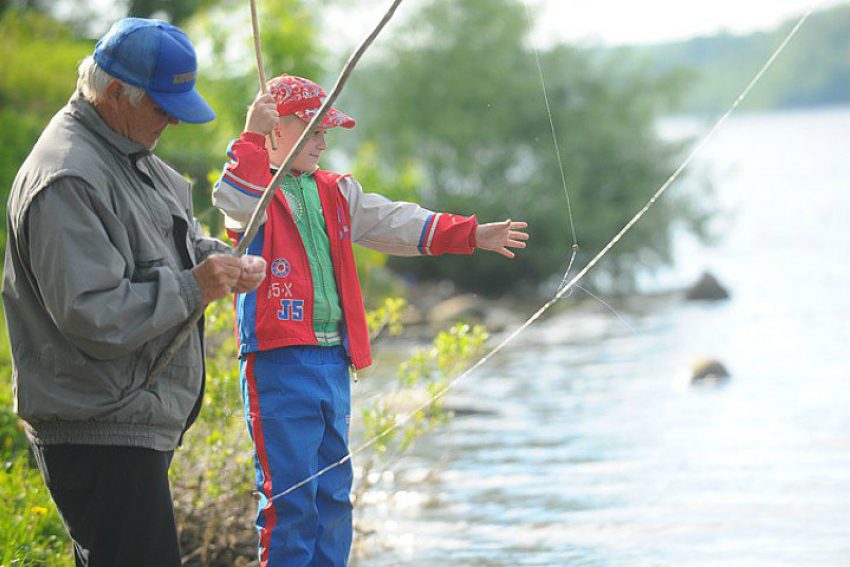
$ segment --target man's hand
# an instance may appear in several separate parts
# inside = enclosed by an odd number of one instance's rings
[[[201,290],[204,305],[225,297],[233,291],[242,273],[242,263],[239,257],[223,254],[212,254],[194,268],[192,270]]]
[[[257,97],[251,105],[248,110],[245,129],[246,132],[253,132],[265,136],[270,136],[272,132],[279,122],[279,115],[276,103],[274,99],[271,95],[264,93],[259,93]]]
[[[233,291],[236,293],[248,293],[257,289],[266,276],[266,262],[261,256],[244,255],[240,258],[242,269],[241,274]]]
[[[509,258],[514,258],[515,254],[508,248],[525,248],[529,235],[519,230],[527,227],[527,222],[514,222],[509,219],[503,222],[491,223],[476,226],[476,239],[477,247],[483,249],[493,251]]]

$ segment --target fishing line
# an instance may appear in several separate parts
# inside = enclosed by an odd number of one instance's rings
[[[609,309],[635,336],[639,335],[637,331],[624,319],[616,309],[600,297],[596,295],[586,288],[576,283],[574,287],[580,290],[587,294]]]
[[[529,42],[533,52],[540,81],[546,110],[561,179],[564,191],[572,238],[571,255],[561,283],[559,287],[561,287],[566,283],[568,276],[576,257],[579,248],[576,233],[572,212],[571,201],[568,190],[564,167],[550,103],[546,86],[544,74],[538,51],[532,40]],[[529,7],[528,0],[523,0],[529,34],[530,39],[534,30]]]
[[[371,439],[365,442],[339,460],[323,468],[312,475],[269,498],[269,502],[285,496],[331,470],[351,460],[353,456],[362,452],[404,425],[414,416],[445,396],[458,383],[483,365],[508,345],[577,285],[580,280],[599,262],[646,213],[676,180],[715,135],[772,65],[811,14],[814,8],[812,4],[730,107],[695,147],[685,160],[620,231],[567,283],[559,289],[555,295],[490,351],[469,368],[450,381],[428,400],[400,417],[393,425]]]

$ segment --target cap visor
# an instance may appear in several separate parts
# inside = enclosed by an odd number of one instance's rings
[[[342,112],[332,108],[328,113],[323,120],[323,127],[340,127],[348,129],[354,128],[355,124],[355,120]]]
[[[338,110],[331,108],[322,119],[321,127],[327,129],[338,127],[349,129],[353,128],[356,124],[355,120]],[[309,123],[318,112],[319,109],[310,109],[296,112],[303,120]]]
[[[180,93],[168,93],[149,91],[148,92],[152,99],[169,114],[183,122],[196,124],[210,122],[216,118],[216,114],[209,105],[195,89],[189,91]]]

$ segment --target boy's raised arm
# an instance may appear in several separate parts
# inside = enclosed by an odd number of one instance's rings
[[[226,227],[240,233],[247,224],[259,198],[272,179],[269,156],[266,147],[266,137],[278,123],[279,117],[272,98],[266,94],[260,94],[249,109],[246,119],[245,130],[238,139],[232,140],[227,149],[228,162],[224,168],[221,177],[214,187],[213,194],[213,204],[226,214]],[[260,221],[265,223],[265,215]]]
[[[255,133],[245,132],[229,144],[227,154],[230,159],[223,169],[222,175],[213,187],[212,203],[226,215],[226,227],[240,233],[247,224],[255,206],[271,179],[268,155],[264,147],[265,137]],[[261,222],[265,222],[264,216]]]

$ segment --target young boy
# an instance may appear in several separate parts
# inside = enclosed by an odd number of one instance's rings
[[[260,566],[346,565],[352,536],[350,491],[353,473],[350,460],[282,497],[272,498],[347,455],[350,417],[349,366],[356,370],[372,364],[363,303],[351,243],[396,255],[470,254],[477,246],[513,258],[512,248],[525,248],[525,222],[506,222],[478,225],[475,218],[432,212],[411,203],[393,202],[376,194],[365,193],[353,178],[318,169],[318,163],[326,147],[325,133],[333,127],[353,128],[355,121],[335,108],[329,112],[297,158],[266,211],[261,229],[249,247],[249,253],[265,258],[270,269],[267,278],[255,292],[237,295],[236,307],[240,352],[240,373],[247,423],[255,448],[256,481],[261,498],[257,520]],[[230,160],[212,194],[215,205],[225,213],[228,232],[237,241],[262,193],[323,102],[326,93],[312,81],[285,74],[268,82],[268,94],[260,94],[249,109],[244,133],[227,148]],[[275,136],[279,148],[274,151],[266,136]]]

